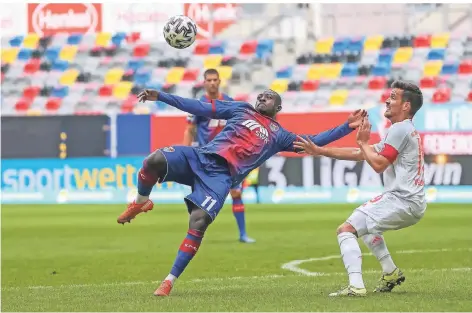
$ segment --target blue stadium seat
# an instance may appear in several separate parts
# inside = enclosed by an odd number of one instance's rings
[[[122,41],[126,38],[126,33],[122,32],[117,32],[119,33],[114,34],[111,39],[112,44],[118,47],[121,46]]]
[[[224,41],[213,41],[215,42],[211,42],[209,46],[209,50],[208,54],[221,54],[221,55],[225,53],[225,49],[226,45]]]
[[[162,84],[154,81],[150,81],[145,84],[145,88],[150,89],[158,90],[162,90],[162,88],[163,84]]]
[[[60,71],[62,72],[67,70],[69,66],[69,65],[68,61],[57,59],[52,63],[52,67],[51,69],[55,71]]]
[[[337,38],[333,44],[332,51],[333,54],[340,53],[344,53],[348,48],[350,43],[350,39],[348,38]]]
[[[152,75],[151,71],[146,69],[140,69],[135,73],[134,80],[137,85],[145,85],[151,79]]]
[[[440,75],[452,75],[457,74],[459,65],[457,62],[445,62],[442,67]]]
[[[67,86],[57,86],[53,88],[51,92],[51,97],[64,98],[69,94],[69,87]]]
[[[70,45],[76,45],[80,44],[81,40],[82,40],[83,36],[82,34],[72,34],[68,37],[67,42],[67,44]]]
[[[341,71],[341,77],[353,77],[358,76],[358,64],[356,63],[346,63]]]
[[[274,41],[270,39],[266,39],[268,40],[260,40],[257,45],[256,50],[256,55],[258,58],[262,58],[268,55],[272,54],[273,50]]]
[[[292,66],[288,66],[286,67],[281,69],[276,72],[276,78],[279,79],[288,79],[292,77],[293,72],[293,68]]]
[[[45,57],[51,62],[54,62],[59,56],[59,55],[61,48],[59,47],[51,47],[47,49],[45,53]]]
[[[24,38],[24,36],[23,36],[19,35],[21,36],[16,36],[10,39],[9,42],[11,47],[20,47],[23,42]]]
[[[19,60],[26,61],[30,59],[32,54],[32,50],[27,48],[22,48],[19,52],[17,58]]]
[[[132,72],[135,72],[144,65],[144,60],[141,58],[137,59],[131,59],[129,60],[127,65],[127,69],[130,69],[134,71]]]
[[[389,74],[391,69],[390,64],[384,63],[377,63],[373,68],[371,74],[374,76],[385,76]]]
[[[427,60],[443,60],[445,56],[445,49],[431,49],[428,54],[427,58],[429,59]]]
[[[353,52],[362,52],[363,50],[364,42],[365,38],[363,37],[357,37],[355,38],[351,38],[351,39],[347,48],[348,51]]]
[[[393,55],[394,51],[391,49],[384,49],[380,50],[378,58],[378,63],[392,64]]]

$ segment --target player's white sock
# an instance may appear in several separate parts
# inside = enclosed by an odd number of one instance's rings
[[[343,232],[337,236],[342,258],[346,269],[348,273],[349,277],[350,285],[357,288],[365,288],[362,276],[362,256],[360,248],[357,239],[355,235],[349,232]]]
[[[379,261],[382,267],[382,269],[385,274],[389,274],[393,272],[397,268],[393,261],[393,260],[388,250],[383,236],[379,235],[368,234],[364,236],[363,235],[362,239],[366,245]]]
[[[171,274],[170,274],[164,279],[167,280],[171,281],[172,284],[174,284],[174,283],[177,278],[177,277]]]
[[[149,198],[149,196],[145,196],[141,195],[138,193],[136,198],[135,203],[140,204],[145,203]]]

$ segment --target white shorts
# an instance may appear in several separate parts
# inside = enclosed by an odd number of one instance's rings
[[[369,234],[381,234],[386,231],[402,229],[413,225],[420,221],[424,214],[424,210],[412,210],[409,205],[391,193],[385,193],[374,198],[355,209],[351,216],[345,221],[355,228],[359,237]]]

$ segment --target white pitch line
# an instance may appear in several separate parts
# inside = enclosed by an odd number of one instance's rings
[[[340,254],[321,257],[313,258],[298,260],[294,260],[289,262],[282,265],[281,268],[292,272],[298,273],[305,276],[326,276],[337,275],[337,273],[318,272],[314,272],[298,267],[303,263],[323,261],[340,258]],[[407,254],[430,253],[446,252],[459,251],[472,251],[472,248],[466,248],[450,249],[436,249],[414,250],[401,250],[394,252],[397,254]],[[363,253],[362,256],[372,256],[372,253]],[[421,271],[414,269],[411,271]],[[445,269],[447,271],[454,269]],[[427,271],[432,271],[430,270],[424,270]],[[462,270],[465,268],[461,268]]]

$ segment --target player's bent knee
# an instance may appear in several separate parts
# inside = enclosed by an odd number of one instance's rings
[[[165,157],[160,150],[157,150],[151,154],[147,157],[145,161],[148,167],[152,168],[153,169],[160,174],[165,174],[167,170],[167,161]]]
[[[243,193],[239,190],[230,190],[231,197],[234,198],[241,198],[242,194]]]
[[[205,232],[208,226],[211,224],[212,220],[211,218],[206,212],[199,208],[195,207],[192,211],[190,215],[189,226],[190,229],[194,229],[198,230],[202,232]]]
[[[356,230],[351,224],[347,223],[344,223],[337,228],[337,233],[338,235],[344,232],[349,232],[357,235],[357,231]]]

